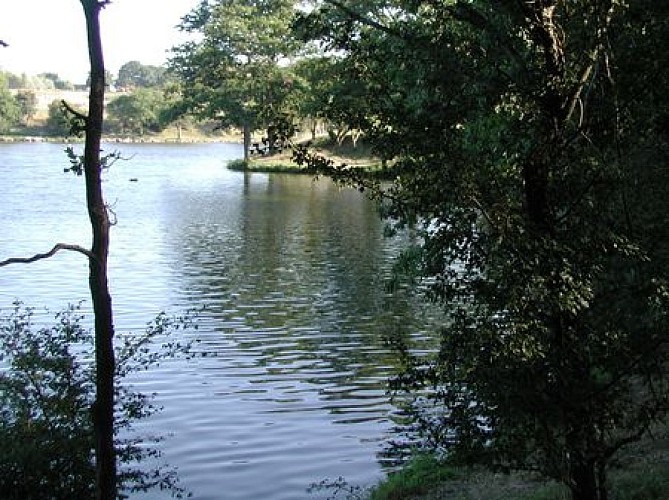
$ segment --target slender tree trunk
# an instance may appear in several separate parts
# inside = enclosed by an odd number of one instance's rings
[[[89,274],[89,284],[95,319],[96,398],[93,410],[94,427],[96,443],[96,500],[115,500],[117,485],[116,456],[114,445],[114,386],[115,360],[113,346],[114,329],[111,298],[108,287],[107,270],[110,221],[102,193],[100,151],[104,106],[105,80],[105,67],[100,34],[99,13],[107,2],[96,0],[81,0],[86,19],[91,72],[90,79],[91,83],[84,155],[84,168],[87,204],[93,235]]]
[[[526,209],[532,229],[540,236],[550,235],[552,232],[551,214],[548,195],[548,187],[550,166],[546,163],[552,160],[546,157],[546,150],[540,150],[534,154],[524,163],[522,172],[524,180]]]
[[[607,480],[607,476],[606,463],[602,462],[597,465],[597,478],[598,484],[599,500],[608,500]]]
[[[559,2],[555,0],[546,0],[542,2],[524,2],[525,15],[530,20],[534,43],[544,56],[544,92],[538,102],[543,115],[543,140],[535,146],[534,150],[524,164],[523,173],[525,185],[525,197],[528,216],[534,230],[543,236],[552,236],[553,228],[549,196],[549,178],[552,165],[560,148],[561,132],[564,125],[564,114],[563,107],[564,97],[562,93],[565,75],[563,45],[554,22],[555,10]]]
[[[268,154],[273,154],[276,150],[276,127],[272,125],[271,125],[267,128],[268,146]]]
[[[248,162],[250,157],[251,137],[251,130],[250,125],[247,121],[243,126],[243,133],[244,155],[244,160]]]

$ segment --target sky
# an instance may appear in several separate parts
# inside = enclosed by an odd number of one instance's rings
[[[85,21],[80,0],[0,0],[0,39],[9,44],[6,48],[0,47],[0,69],[18,74],[35,75],[46,72],[57,73],[61,78],[76,83],[85,83],[88,73],[88,55],[86,41]],[[144,64],[160,65],[166,62],[167,50],[185,40],[186,36],[175,28],[181,18],[198,4],[200,0],[113,0],[100,14],[103,47],[107,69],[116,75],[120,66],[129,61],[136,60]]]

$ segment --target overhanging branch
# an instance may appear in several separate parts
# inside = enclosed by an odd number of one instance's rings
[[[347,6],[338,0],[325,0],[326,3],[331,5],[343,12],[351,19],[390,35],[403,39],[407,39],[406,35],[401,32],[383,24],[364,15]]]
[[[80,253],[92,260],[96,260],[96,256],[89,250],[78,245],[58,243],[49,251],[45,253],[41,253],[28,257],[19,257],[11,258],[1,261],[0,262],[0,267],[4,267],[13,264],[27,264],[52,257],[58,252],[62,250],[72,251]]]

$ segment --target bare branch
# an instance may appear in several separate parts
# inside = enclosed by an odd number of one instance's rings
[[[66,101],[61,99],[61,103],[64,108],[78,119],[84,121],[82,122],[86,122],[88,118],[87,115],[86,115],[75,109]]]
[[[7,266],[13,264],[26,264],[53,257],[59,250],[66,250],[80,253],[92,260],[96,260],[96,256],[89,250],[77,245],[58,243],[49,252],[37,254],[31,257],[23,258],[20,257],[16,258],[11,258],[1,261],[0,262],[0,267]]]

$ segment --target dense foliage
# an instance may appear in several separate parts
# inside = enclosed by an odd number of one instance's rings
[[[182,102],[175,99],[175,95],[170,86],[175,87],[167,75],[167,68],[158,66],[145,65],[137,61],[129,61],[121,66],[116,79],[109,71],[105,71],[105,81],[108,89],[114,86],[118,93],[112,94],[106,110],[108,118],[104,132],[114,134],[140,136],[161,131],[185,115],[187,111]],[[40,134],[63,137],[68,135],[70,127],[68,119],[63,113],[62,98],[69,99],[66,93],[51,102],[46,110],[40,109],[37,93],[74,90],[74,85],[61,79],[56,73],[43,73],[37,76],[19,75],[0,71],[0,132],[29,135]],[[89,77],[87,87],[91,86]],[[43,119],[45,110],[47,120]],[[69,107],[76,107],[70,103]]]
[[[142,136],[148,131],[156,132],[162,128],[161,117],[162,110],[166,107],[167,103],[161,90],[153,88],[139,88],[128,94],[118,96],[111,100],[107,106],[107,127],[114,133]]]
[[[380,155],[394,163],[396,178],[387,192],[389,217],[400,225],[412,224],[423,237],[416,262],[433,299],[443,304],[449,318],[441,333],[441,349],[429,363],[406,354],[406,371],[397,386],[430,388],[426,396],[434,405],[425,421],[441,428],[440,441],[452,458],[499,467],[537,470],[570,486],[574,499],[607,498],[606,468],[620,447],[642,436],[667,411],[667,323],[669,308],[667,245],[667,97],[662,92],[669,76],[664,49],[669,32],[665,3],[579,0],[505,1],[476,0],[360,1],[341,2],[332,0],[303,15],[296,25],[308,37],[315,38],[339,58],[357,92],[354,107],[338,106],[339,119],[363,130]],[[342,175],[332,164],[301,152],[300,157],[323,172]]]
[[[0,453],[0,497],[5,498],[38,498],[45,491],[50,491],[54,498],[66,498],[70,496],[81,498],[91,497],[94,483],[94,468],[92,464],[93,437],[90,428],[89,408],[92,403],[93,384],[82,365],[71,351],[71,346],[87,341],[87,333],[78,325],[79,321],[73,309],[57,316],[57,325],[50,329],[31,330],[31,312],[22,312],[17,309],[10,317],[4,318],[0,338],[0,359],[9,363],[9,370],[0,374],[0,433],[3,445]]]
[[[161,87],[165,85],[166,81],[166,68],[152,65],[145,65],[137,61],[129,61],[121,66],[118,72],[118,76],[114,82],[115,86],[125,89],[143,88],[152,87]]]
[[[190,111],[203,118],[215,119],[223,127],[234,126],[244,131],[246,152],[250,145],[250,134],[256,130],[265,130],[271,149],[277,137],[286,135],[285,126],[290,124],[289,115],[293,112],[291,98],[294,88],[294,77],[285,62],[295,55],[300,47],[292,33],[291,26],[296,1],[290,0],[253,2],[246,0],[220,0],[209,2],[205,0],[192,12],[184,17],[181,27],[186,32],[200,35],[200,41],[192,41],[175,48],[170,67],[182,82],[182,97]]]
[[[27,125],[37,112],[38,99],[36,95],[33,91],[23,90],[16,94],[15,98],[19,107],[19,115],[22,124]]]
[[[0,74],[0,133],[6,132],[19,121],[21,111],[17,100],[10,92],[8,88],[7,81],[4,75]]]
[[[6,81],[9,88],[17,90],[73,90],[74,86],[71,82],[64,80],[57,74],[49,72],[43,73],[36,75],[28,75],[24,73],[20,75],[4,71],[0,71]]]

